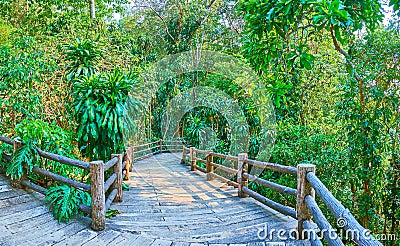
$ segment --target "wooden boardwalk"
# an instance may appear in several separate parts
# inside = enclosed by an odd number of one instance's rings
[[[126,183],[131,186],[130,191],[124,191],[123,203],[114,203],[110,209],[118,209],[122,213],[111,219],[107,219],[106,230],[99,232],[90,231],[90,218],[82,216],[75,217],[71,222],[58,224],[44,203],[44,197],[38,193],[11,189],[6,178],[0,176],[0,245],[136,245],[140,246],[153,245],[167,246],[180,245],[310,245],[307,241],[282,240],[274,233],[271,239],[259,240],[258,235],[258,229],[267,227],[269,231],[282,229],[288,231],[296,228],[297,221],[268,208],[251,198],[237,198],[237,190],[217,181],[207,181],[204,174],[196,172],[190,172],[188,166],[180,164],[180,154],[163,153],[135,163],[130,179]],[[268,241],[277,243],[264,243]]]

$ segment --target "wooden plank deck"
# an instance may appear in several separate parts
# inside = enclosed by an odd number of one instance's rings
[[[237,198],[237,190],[217,181],[207,181],[204,174],[197,172],[190,172],[189,167],[181,164],[179,154],[163,153],[135,163],[134,169],[128,182],[131,187],[130,191],[124,191],[123,203],[114,203],[110,208],[118,210],[122,213],[111,219],[107,219],[106,230],[101,232],[90,231],[90,218],[82,216],[77,216],[68,223],[59,223],[53,218],[51,213],[45,204],[43,196],[31,191],[12,190],[7,179],[0,175],[0,245],[113,245],[162,246],[231,245],[310,245],[307,241],[282,240],[274,233],[272,239],[261,240],[257,237],[259,229],[267,225],[269,230],[276,229],[292,230],[296,227],[297,221],[268,208],[251,198]]]

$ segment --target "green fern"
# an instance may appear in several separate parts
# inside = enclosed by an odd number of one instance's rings
[[[29,170],[27,171],[31,172],[35,162],[39,159],[38,154],[36,149],[36,145],[31,141],[27,141],[24,145],[20,147],[14,155],[10,164],[7,168],[7,175],[11,176],[12,179],[18,179],[22,178],[24,165]]]
[[[85,192],[69,186],[65,185],[50,187],[47,192],[46,196],[46,200],[49,204],[53,212],[53,216],[60,222],[64,221],[67,222],[71,219],[71,217],[79,213],[79,208],[80,204],[85,204],[90,205],[91,198],[89,194]]]

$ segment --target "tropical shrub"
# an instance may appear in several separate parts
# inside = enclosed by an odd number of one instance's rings
[[[76,39],[75,42],[68,44],[64,47],[65,53],[65,60],[71,62],[67,65],[66,78],[69,82],[81,76],[90,76],[96,73],[96,64],[101,56],[102,55],[101,51],[98,46],[97,42],[89,39],[80,40],[82,39]]]
[[[73,216],[79,213],[79,206],[82,204],[86,205],[90,205],[91,201],[91,197],[88,193],[66,185],[61,185],[59,186],[55,186],[48,188],[46,195],[46,200],[49,204],[53,212],[54,217],[58,219],[59,223],[63,221],[68,222],[71,218]]]
[[[0,111],[0,130],[13,129],[22,119],[35,118],[42,118],[44,113],[43,96],[42,91],[46,86],[42,79],[44,75],[53,72],[57,67],[54,62],[48,61],[43,51],[35,49],[36,43],[34,39],[30,37],[20,37],[17,35],[12,39],[14,46],[4,45],[0,45],[0,95],[0,105],[2,108]]]
[[[24,145],[20,147],[14,155],[10,164],[8,165],[6,174],[10,176],[13,179],[19,179],[23,176],[24,170],[26,167],[28,171],[31,172],[33,167],[39,158],[38,154],[36,150],[36,146],[33,141],[27,141]]]
[[[73,158],[77,158],[73,135],[67,131],[54,124],[49,124],[39,120],[23,120],[15,129],[18,139],[24,143],[14,154],[11,162],[7,167],[7,175],[14,179],[18,179],[22,177],[25,167],[28,176],[33,182],[47,188],[50,185],[54,185],[54,181],[50,179],[44,178],[39,175],[32,173],[32,167],[38,166],[67,177],[80,178],[84,180],[86,174],[80,169],[42,158],[38,155],[37,148],[53,153]],[[54,217],[60,221],[64,221],[68,222],[72,216],[78,213],[79,204],[90,204],[90,194],[65,185],[59,186],[52,186],[47,189],[46,200],[50,204]]]
[[[33,166],[38,166],[68,177],[71,176],[79,176],[82,174],[82,170],[56,162],[41,158],[37,154],[36,148],[39,148],[45,151],[72,158],[78,158],[77,151],[74,142],[74,138],[72,134],[58,126],[44,122],[40,120],[25,120],[16,126],[15,131],[20,141],[24,144],[14,155],[12,161],[9,165],[6,173],[13,178],[20,178],[22,174],[22,164],[25,164],[30,172]],[[29,172],[29,176],[38,183],[43,186],[47,186],[47,183],[51,181]]]
[[[0,44],[1,44],[8,40],[8,38],[12,31],[12,28],[4,21],[0,19]]]
[[[104,160],[109,159],[111,154],[118,153],[123,150],[123,125],[124,105],[133,82],[133,75],[127,75],[115,69],[114,73],[97,75],[87,76],[78,79],[74,84],[73,90],[74,106],[74,113],[76,120],[79,124],[77,131],[78,143],[82,154],[92,160],[97,159]]]

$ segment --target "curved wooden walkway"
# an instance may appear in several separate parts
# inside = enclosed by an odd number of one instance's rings
[[[16,190],[12,190],[6,178],[0,176],[0,245],[136,245],[140,246],[153,245],[167,246],[180,245],[309,245],[308,241],[279,240],[275,232],[272,239],[259,240],[257,231],[265,225],[270,229],[276,229],[293,230],[297,226],[297,221],[268,208],[251,198],[237,198],[237,190],[217,181],[206,181],[204,173],[190,172],[187,166],[180,164],[180,155],[166,153],[156,155],[136,163],[128,183],[131,187],[130,191],[124,191],[123,203],[114,203],[110,209],[118,209],[122,213],[111,219],[107,219],[106,230],[101,232],[90,231],[90,218],[78,216],[68,223],[59,223],[55,220],[45,204],[43,196],[34,192]]]

